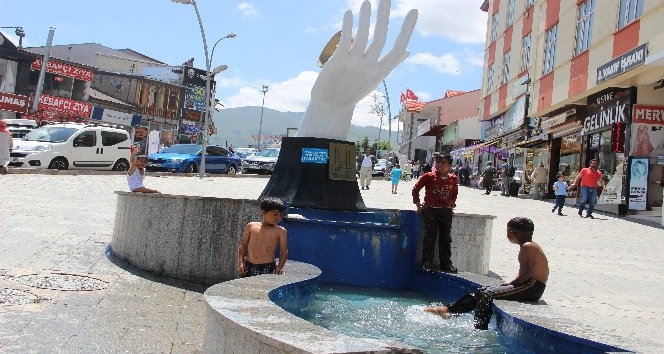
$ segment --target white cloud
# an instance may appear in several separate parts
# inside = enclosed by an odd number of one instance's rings
[[[263,98],[262,84],[268,85],[268,91],[265,97],[265,107],[283,112],[305,112],[309,102],[311,90],[318,76],[318,72],[308,71],[303,71],[296,77],[280,82],[249,83],[238,78],[225,78],[218,81],[219,87],[237,87],[237,93],[227,97],[218,97],[225,108],[232,108],[250,106],[261,106]],[[352,123],[359,126],[378,126],[379,120],[375,114],[369,113],[373,100],[370,96],[376,93],[381,96],[381,92],[374,91],[358,103],[354,111]],[[392,114],[396,115],[399,105],[395,103],[392,108]],[[387,127],[386,115],[384,122]]]
[[[407,63],[421,65],[429,67],[440,73],[457,75],[460,74],[460,61],[452,54],[446,54],[439,56],[427,52],[425,53],[417,53],[408,57],[406,61]]]
[[[487,24],[487,14],[479,9],[483,0],[397,0],[397,8],[390,13],[394,17],[403,17],[411,9],[418,9],[418,21],[415,30],[425,37],[430,36],[442,36],[459,43],[485,43]]]
[[[284,112],[304,112],[309,102],[311,89],[319,73],[311,71],[302,71],[297,77],[281,82],[277,82],[249,83],[231,79],[227,83],[234,86],[241,84],[244,86],[239,87],[237,94],[228,97],[220,98],[226,108],[250,106],[261,106],[263,98],[262,85],[268,85],[268,91],[265,97],[265,107]]]
[[[405,62],[406,64],[415,65],[419,65],[431,68],[438,72],[443,74],[460,75],[464,74],[473,69],[472,67],[483,67],[483,59],[480,55],[469,50],[462,50],[462,51],[444,54],[439,56],[428,52],[422,53],[416,53],[408,57]]]
[[[258,15],[258,11],[255,8],[251,3],[244,2],[237,5],[237,9],[241,11],[242,12],[244,16],[250,17],[254,17]]]

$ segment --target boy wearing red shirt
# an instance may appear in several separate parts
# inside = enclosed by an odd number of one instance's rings
[[[421,218],[424,235],[422,253],[422,267],[426,270],[431,270],[433,265],[434,247],[436,240],[440,235],[438,242],[440,265],[442,271],[450,273],[457,273],[457,269],[451,262],[451,229],[453,214],[453,209],[456,205],[456,200],[458,193],[457,177],[450,172],[452,161],[451,156],[434,153],[434,169],[420,177],[412,190],[413,203],[417,205],[417,211]],[[422,188],[425,188],[424,205],[420,203],[419,193]]]
[[[588,167],[582,169],[579,173],[574,182],[570,187],[571,188],[578,186],[580,181],[581,198],[579,205],[578,215],[582,216],[586,203],[590,203],[587,211],[586,218],[594,219],[592,214],[597,200],[597,187],[600,186],[604,187],[604,181],[602,177],[602,173],[598,170],[598,161],[595,159],[591,159]]]

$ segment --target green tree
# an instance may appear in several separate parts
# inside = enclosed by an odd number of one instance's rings
[[[364,152],[369,146],[369,140],[367,136],[365,136],[361,141],[357,141],[355,145],[356,145],[356,154],[358,155]]]

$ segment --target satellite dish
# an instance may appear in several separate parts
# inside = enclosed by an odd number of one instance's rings
[[[317,65],[322,68],[334,53],[340,41],[341,35],[341,30],[334,35],[330,39],[323,49],[319,57]]]

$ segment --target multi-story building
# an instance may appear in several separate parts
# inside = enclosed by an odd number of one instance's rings
[[[551,182],[558,171],[572,179],[593,158],[598,159],[604,173],[607,187],[601,195],[597,209],[626,214],[628,209],[641,210],[662,204],[662,189],[659,184],[664,172],[658,161],[664,162],[664,89],[664,50],[664,0],[486,0],[480,9],[489,13],[481,106],[484,145],[496,147],[489,159],[506,157],[528,174],[540,160],[549,166]]]
[[[23,52],[6,37],[0,32],[0,119],[13,119],[17,117],[17,114],[27,114],[29,109],[29,89],[30,67],[35,58],[32,54]]]
[[[93,69],[95,78],[88,89],[90,101],[94,103],[91,118],[126,126],[131,131],[134,141],[140,142],[148,136],[159,136],[159,144],[169,145],[175,142],[196,142],[200,133],[205,102],[205,86],[206,74],[205,70],[193,68],[193,60],[178,66],[171,66],[130,49],[114,49],[95,43],[82,43],[84,44],[54,45],[50,50],[51,59],[86,65]],[[43,54],[45,47],[26,48],[35,54]],[[215,80],[211,81],[213,89]]]
[[[426,103],[410,99],[406,95],[402,100],[402,107],[399,119],[404,125],[402,137],[404,142],[401,146],[400,150],[407,160],[417,160],[423,163],[430,162],[433,151],[448,153],[456,149],[471,145],[479,140],[479,124],[477,120],[477,107],[480,96],[480,89],[468,92],[456,91],[447,91],[443,97]]]

